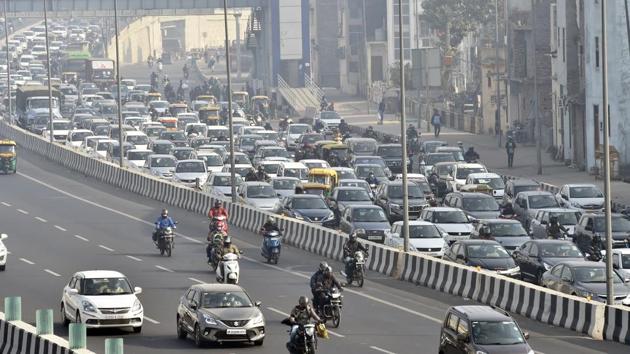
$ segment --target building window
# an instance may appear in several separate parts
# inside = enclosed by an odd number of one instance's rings
[[[600,52],[599,41],[599,37],[596,36],[595,39],[595,67],[598,68],[600,67]]]
[[[488,88],[491,88],[492,86],[492,79],[490,75],[488,75],[487,78],[487,84]]]
[[[596,149],[599,146],[600,142],[600,132],[599,111],[599,105],[593,105],[594,136],[594,145]]]
[[[566,33],[565,28],[562,28],[562,52],[563,62],[566,62]]]

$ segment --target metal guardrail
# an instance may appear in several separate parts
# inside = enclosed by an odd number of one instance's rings
[[[305,73],[304,75],[305,87],[309,89],[313,95],[317,98],[317,101],[321,101],[322,97],[326,94],[325,93],[315,82],[310,75],[309,75]]]
[[[299,98],[295,92],[294,88],[288,85],[288,83],[283,79],[281,75],[278,74],[277,77],[278,85],[278,89],[287,102],[295,111],[300,112],[304,111],[306,107],[304,105]]]

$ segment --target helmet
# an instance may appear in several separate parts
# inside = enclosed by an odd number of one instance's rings
[[[357,235],[356,230],[355,232],[349,235],[349,241],[356,241],[357,239]]]
[[[490,228],[489,230],[488,226],[483,226],[480,231],[480,235],[486,236],[490,236],[491,235]]]
[[[329,266],[325,268],[323,272],[326,277],[328,277],[332,275],[332,267]]]
[[[214,207],[217,208],[218,208],[222,206],[222,202],[218,200],[216,202],[215,200]]]
[[[224,246],[228,246],[231,245],[231,238],[232,237],[228,236],[224,239],[223,243],[224,241]]]
[[[268,223],[275,223],[276,221],[274,217],[270,216],[267,220]]]
[[[458,141],[457,144],[459,146],[463,146],[463,142],[462,141]]]
[[[408,127],[411,128],[413,128],[413,124],[410,123]]]
[[[364,237],[366,236],[366,232],[365,229],[356,229],[353,234],[350,235],[352,240],[352,235],[353,237],[354,235],[355,241],[357,237],[358,238]]]
[[[437,200],[435,198],[431,198],[429,201],[429,205],[432,207],[437,207],[438,205]]]
[[[550,223],[557,223],[558,221],[558,217],[556,216],[551,216],[550,219]]]
[[[292,119],[288,119],[287,122],[289,124],[293,124],[293,120]]]
[[[366,129],[371,130],[373,130],[373,128],[374,127],[370,126]]]
[[[164,217],[168,216],[168,211],[167,209],[163,209],[161,213],[162,216]]]
[[[303,308],[307,307],[309,303],[309,298],[306,296],[300,296],[298,302],[299,306]]]
[[[320,262],[319,266],[319,270],[323,272],[329,267],[327,262],[323,261],[321,262]]]
[[[265,171],[264,170],[262,165],[259,165],[258,167],[258,171],[261,172]]]
[[[344,119],[340,119],[340,123],[345,123],[345,120]]]

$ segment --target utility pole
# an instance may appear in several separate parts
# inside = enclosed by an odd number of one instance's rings
[[[495,123],[495,132],[498,137],[498,147],[501,148],[502,144],[501,114],[501,104],[500,81],[499,64],[500,60],[499,47],[499,26],[498,1],[500,0],[495,0],[495,71],[496,77],[495,81],[496,91],[496,100]]]
[[[47,65],[48,91],[48,95],[49,115],[48,124],[50,144],[54,142],[53,125],[53,105],[51,76],[51,64],[49,46],[48,24],[47,15],[47,0],[43,0],[44,10],[44,16],[45,38],[45,44]],[[7,44],[6,42],[8,51],[8,41]],[[6,24],[6,18],[5,21]]]
[[[401,116],[401,121],[400,125],[401,133],[402,157],[402,177],[403,199],[403,230],[402,232],[404,236],[404,252],[408,252],[409,244],[409,227],[408,192],[407,169],[407,150],[406,127],[405,102],[405,77],[404,58],[403,23],[402,0],[398,0],[399,32],[399,51],[400,73],[400,94]]]
[[[608,94],[608,76],[607,53],[607,0],[601,0],[602,42],[602,87],[603,131],[604,169],[604,188],[605,210],[605,226],[606,256],[606,282],[607,296],[606,300],[608,305],[614,305],[614,295],[613,278],[615,275],[613,269],[612,256],[611,203],[611,189],[609,136],[610,124]]]
[[[13,124],[12,106],[11,89],[11,63],[9,51],[8,46],[8,19],[7,14],[8,0],[4,0],[4,16],[5,22],[4,20],[5,40],[6,55],[7,65],[7,89],[8,111],[9,123]]]
[[[120,70],[119,39],[118,17],[117,10],[117,1],[119,0],[114,0],[115,43],[116,61],[116,70],[117,92],[117,109],[119,136],[118,135],[119,143],[119,164],[121,168],[124,167],[124,151],[123,140],[122,117],[122,111],[121,88]]]
[[[539,111],[539,98],[538,91],[537,70],[538,66],[537,59],[536,34],[536,20],[535,1],[531,0],[531,11],[532,23],[531,28],[533,47],[534,69],[533,73],[534,89],[534,106],[535,122],[537,133],[536,145],[537,149],[537,174],[541,176],[543,172],[542,167],[542,126]]]
[[[237,74],[237,78],[240,79],[241,77],[241,51],[240,30],[240,19],[242,15],[240,12],[234,12],[233,14],[235,18],[236,40],[235,39],[236,51]]]
[[[227,91],[229,127],[230,149],[230,158],[231,184],[231,198],[233,203],[237,203],[236,187],[234,149],[233,121],[232,110],[232,96],[231,75],[230,60],[229,45],[228,24],[227,15],[228,17],[227,6],[227,0],[223,0],[224,10],[224,18],[225,40],[226,63],[227,81]]]

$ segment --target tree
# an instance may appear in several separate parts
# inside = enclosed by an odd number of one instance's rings
[[[390,66],[389,70],[390,78],[392,86],[396,87],[400,87],[400,62],[398,61]],[[412,76],[411,67],[408,62],[405,66],[405,85],[407,89],[411,88],[412,82]]]
[[[421,3],[424,10],[422,18],[429,24],[430,28],[436,31],[442,43],[442,48],[446,50],[452,47],[457,47],[461,42],[468,32],[474,31],[494,17],[494,2],[490,0],[426,0]]]

